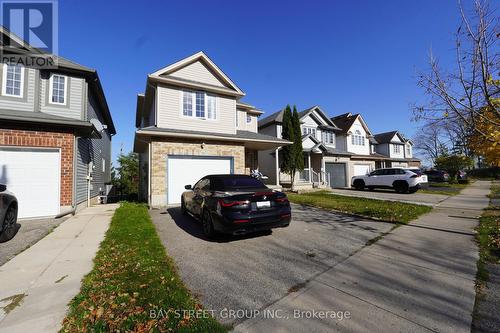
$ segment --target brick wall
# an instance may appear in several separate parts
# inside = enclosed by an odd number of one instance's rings
[[[55,147],[61,149],[61,185],[60,202],[61,206],[68,206],[72,204],[73,174],[73,149],[74,135],[69,131],[54,132],[28,129],[12,129],[0,128],[0,145],[35,147]]]
[[[176,140],[153,138],[152,149],[152,165],[151,180],[152,202],[152,206],[163,206],[167,203],[165,202],[166,194],[166,171],[167,166],[166,159],[168,154],[183,155],[195,155],[218,156],[230,156],[234,157],[234,173],[245,174],[245,148],[243,144],[223,142],[219,142],[203,140],[204,144],[203,149],[201,146],[202,141],[196,140]]]

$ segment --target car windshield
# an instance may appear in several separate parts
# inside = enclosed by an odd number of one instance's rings
[[[237,177],[231,176],[233,177],[225,177],[227,178],[221,177],[215,178],[213,181],[214,190],[224,191],[240,189],[251,188],[267,188],[260,180],[250,177],[243,176],[241,177]]]

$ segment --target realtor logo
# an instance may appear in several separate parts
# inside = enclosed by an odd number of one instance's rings
[[[1,0],[0,5],[1,13],[0,18],[2,27],[15,36],[11,38],[5,39],[2,48],[2,60],[20,63],[27,66],[46,67],[53,67],[57,58],[48,55],[58,55],[57,12],[57,0],[33,0],[29,1],[13,0]],[[23,45],[24,43],[38,50],[28,49]],[[42,54],[36,50],[40,51],[45,54]]]

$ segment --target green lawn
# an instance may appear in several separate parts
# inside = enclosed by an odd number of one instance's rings
[[[466,187],[467,187],[468,184],[464,184],[452,183],[442,182],[444,183],[429,183],[429,184],[428,188],[424,189],[420,189],[418,193],[435,194],[451,195],[455,195],[459,194],[462,189]]]
[[[478,279],[480,283],[488,280],[488,274],[485,268],[485,263],[500,263],[500,207],[491,205],[490,207],[484,211],[479,221],[479,225],[476,229],[477,233],[476,238],[478,242],[480,258],[478,262]],[[496,182],[492,187],[489,195],[490,199],[500,199],[500,183]]]
[[[94,268],[83,280],[81,291],[70,303],[70,310],[63,324],[62,332],[168,332],[226,332],[227,328],[223,326],[211,317],[197,319],[194,315],[180,315],[179,310],[201,310],[201,306],[190,294],[177,274],[172,260],[167,256],[144,205],[129,203],[122,203],[113,216],[110,227],[94,261]]]
[[[331,194],[327,191],[314,192],[302,194],[296,194],[292,193],[288,194],[290,201],[299,204],[303,204],[353,214],[361,215],[386,221],[401,223],[407,223],[421,215],[430,212],[432,208],[428,206],[419,205],[404,203],[352,197],[343,196]]]

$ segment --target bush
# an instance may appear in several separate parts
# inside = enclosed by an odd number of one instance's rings
[[[467,172],[469,176],[479,178],[491,178],[500,179],[500,167],[491,167],[487,168],[482,168],[474,169],[470,170]]]

